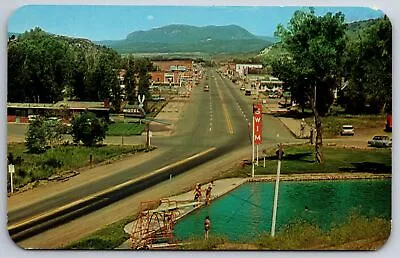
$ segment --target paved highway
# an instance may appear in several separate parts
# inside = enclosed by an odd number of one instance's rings
[[[152,143],[165,150],[162,155],[157,156],[150,160],[128,169],[122,169],[111,176],[58,193],[47,198],[45,196],[21,208],[8,210],[9,225],[28,220],[34,216],[74,202],[78,202],[86,197],[103,191],[147,175],[171,164],[178,164],[168,173],[180,173],[193,167],[244,146],[250,146],[249,132],[249,124],[252,115],[251,98],[243,95],[239,88],[227,79],[222,77],[214,70],[208,70],[202,83],[193,90],[191,101],[182,118],[178,121],[175,134],[171,136],[153,138]],[[264,141],[266,145],[281,142],[289,142],[294,140],[290,132],[274,117],[264,116]],[[134,190],[130,187],[124,190],[127,195],[132,194],[145,188],[146,183]],[[200,153],[205,153],[202,158],[190,159],[185,162],[181,161]],[[202,89],[205,84],[209,85],[210,91],[206,92]],[[108,195],[102,199],[113,200],[114,196]],[[166,178],[158,178],[163,180]]]

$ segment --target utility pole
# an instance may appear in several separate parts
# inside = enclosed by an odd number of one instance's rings
[[[150,146],[150,135],[149,130],[150,132],[149,125],[150,124],[147,120],[146,125],[146,148],[148,149]]]
[[[259,152],[259,149],[257,144],[256,149],[256,164],[258,167],[259,164],[258,162],[259,158],[259,154],[258,156]]]
[[[278,201],[279,187],[280,174],[282,155],[283,155],[282,144],[279,144],[279,148],[277,152],[278,156],[278,160],[277,173],[275,187],[274,195],[273,212],[272,219],[271,232],[271,236],[274,237],[275,235],[276,218],[277,214],[277,205]]]

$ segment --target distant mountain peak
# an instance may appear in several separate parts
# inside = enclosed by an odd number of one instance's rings
[[[127,35],[126,40],[114,41],[107,41],[99,42],[124,53],[131,52],[212,52],[247,52],[256,51],[270,44],[270,42],[252,34],[245,29],[237,25],[217,25],[197,26],[182,24],[172,24],[161,27],[145,30],[135,31]]]

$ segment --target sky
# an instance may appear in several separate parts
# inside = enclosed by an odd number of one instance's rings
[[[10,15],[8,22],[8,32],[20,33],[38,26],[47,32],[74,37],[86,38],[95,41],[124,39],[129,33],[139,30],[147,30],[172,24],[185,24],[197,26],[216,25],[228,25],[232,24],[239,25],[255,35],[264,36],[273,36],[278,24],[286,26],[295,11],[303,7],[297,7],[235,6],[116,6],[94,5],[27,5],[18,9]],[[384,15],[381,11],[363,7],[338,7],[334,8],[326,7],[319,7],[315,9],[317,15],[323,15],[328,12],[336,13],[340,11],[345,14],[346,22],[376,18]]]

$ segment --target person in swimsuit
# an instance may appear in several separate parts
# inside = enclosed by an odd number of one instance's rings
[[[201,194],[202,196],[201,189],[201,185],[198,183],[197,183],[195,188],[194,195],[194,201],[195,201],[199,202],[201,199]]]
[[[207,240],[209,235],[209,231],[211,226],[211,222],[209,216],[206,216],[204,223],[205,235],[205,240]]]
[[[208,188],[206,190],[206,205],[209,205],[211,198],[212,183],[211,182],[208,186]]]

